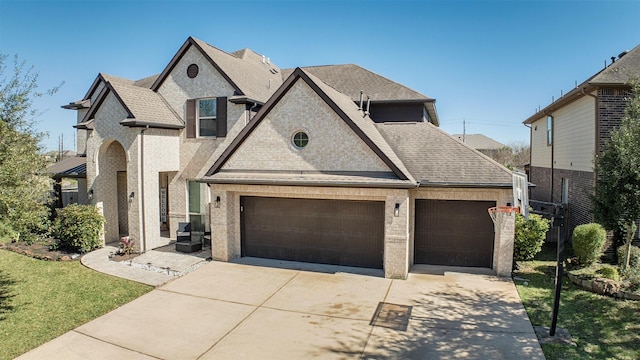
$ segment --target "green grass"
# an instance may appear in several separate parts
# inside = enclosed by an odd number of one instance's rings
[[[578,347],[551,344],[542,346],[547,360],[564,359],[640,359],[640,302],[614,299],[582,290],[574,285],[565,276],[563,283],[558,321],[558,327],[568,329]],[[528,279],[528,285],[524,285],[520,280],[516,282],[518,291],[533,325],[551,326],[555,270],[555,247],[546,247],[533,261],[519,263],[521,267],[516,276]]]
[[[0,359],[11,359],[63,334],[132,300],[152,290],[152,287],[103,274],[86,268],[78,262],[50,262],[37,260],[5,250],[0,250]]]

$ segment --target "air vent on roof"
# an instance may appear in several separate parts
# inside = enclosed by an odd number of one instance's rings
[[[275,69],[273,68],[269,70],[271,71],[270,72],[273,74],[275,74],[279,72]]]
[[[629,52],[629,50],[624,50],[626,51],[621,52],[618,56],[619,60],[621,58]]]

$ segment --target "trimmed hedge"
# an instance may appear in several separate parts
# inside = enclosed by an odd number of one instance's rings
[[[524,218],[525,217],[517,213],[516,217],[515,228],[514,251],[514,260],[519,261],[527,261],[531,260],[541,251],[543,243],[550,225],[550,221],[537,214],[530,214],[528,220]]]
[[[68,251],[84,253],[92,250],[101,247],[102,243],[100,238],[101,232],[104,222],[104,218],[95,206],[73,204],[57,210],[57,217],[54,224],[54,232],[58,241],[58,247]]]
[[[577,257],[580,264],[586,265],[590,265],[598,261],[601,257],[606,240],[606,231],[600,224],[594,223],[585,224],[579,225],[574,229],[572,239],[572,247],[574,252]]]

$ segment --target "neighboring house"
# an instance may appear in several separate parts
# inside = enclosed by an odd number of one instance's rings
[[[101,208],[107,220],[105,243],[115,243],[125,233],[138,241],[143,251],[170,243],[179,222],[190,221],[193,228],[211,232],[213,259],[227,261],[240,256],[249,256],[384,269],[386,278],[405,278],[412,263],[492,268],[499,275],[510,275],[513,246],[513,223],[495,229],[486,209],[512,202],[512,172],[436,128],[438,121],[434,100],[356,65],[335,65],[281,70],[266,58],[248,49],[227,53],[190,36],[160,75],[135,81],[99,74],[84,98],[65,107],[78,109],[78,136],[87,146],[78,146],[79,153],[86,153],[87,185],[94,204]]]
[[[71,155],[63,160],[49,165],[45,171],[54,179],[53,190],[53,198],[54,196],[53,208],[61,208],[72,203],[85,204],[89,202],[86,183],[86,158],[83,156],[75,156]],[[74,189],[65,189],[62,184],[65,179],[74,179],[78,186]]]
[[[452,134],[453,137],[488,156],[493,158],[495,154],[505,147],[505,145],[490,138],[482,134]]]
[[[569,213],[568,224],[568,235],[575,226],[592,221],[590,196],[595,185],[594,155],[598,153],[610,137],[610,131],[618,127],[625,110],[631,79],[640,77],[640,45],[630,51],[621,53],[616,61],[612,57],[612,63],[552,103],[525,120],[524,124],[530,127],[531,141],[530,181],[537,186],[531,188],[531,199],[542,201],[568,204]]]

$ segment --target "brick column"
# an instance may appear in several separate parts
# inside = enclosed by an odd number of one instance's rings
[[[385,278],[400,279],[406,279],[409,271],[409,195],[401,197],[395,196],[388,196],[385,202],[385,227],[384,250],[384,268]],[[398,208],[396,211],[396,204],[398,204]]]
[[[496,249],[494,249],[494,263],[493,268],[497,275],[501,277],[510,277],[512,271],[515,228],[515,213],[501,214],[503,222],[499,222],[494,225],[495,233],[495,239]]]

